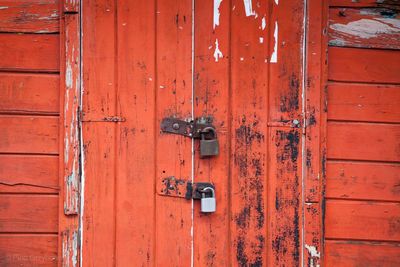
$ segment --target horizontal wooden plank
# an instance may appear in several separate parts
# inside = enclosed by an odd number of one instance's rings
[[[58,174],[59,172],[58,165],[59,158],[56,156],[35,156],[13,155],[9,155],[0,155],[0,192],[3,193],[57,193],[59,190],[59,183]]]
[[[14,232],[21,233],[25,232],[30,233],[38,232],[45,233],[58,233],[58,203],[59,199],[57,195],[12,195],[0,195],[0,232]]]
[[[400,22],[399,24],[400,15],[388,9],[382,8],[365,8],[361,9],[349,8],[331,8],[329,12],[330,23],[329,28],[329,45],[334,46],[360,47],[367,48],[400,49]]]
[[[54,34],[50,35],[28,34],[0,34],[0,54],[2,55],[0,58],[0,69],[13,70],[49,71],[53,72],[55,71],[59,71],[59,35]]]
[[[364,162],[346,162],[328,161],[327,164],[326,193],[326,197],[331,198],[348,198],[357,199],[395,201],[400,201],[400,164],[384,164]]]
[[[1,128],[0,135],[0,152],[13,153],[34,153],[57,154],[59,149],[59,142],[58,144],[59,136],[59,118],[47,116],[46,117],[34,116],[14,116],[2,115],[0,118],[0,124]]]
[[[390,124],[354,123],[328,122],[327,133],[327,157],[331,159],[342,159],[365,160],[400,162],[400,125]]]
[[[0,266],[38,266],[42,267],[49,266],[57,266],[57,255],[58,239],[57,235],[47,235],[33,234],[29,235],[25,234],[20,235],[2,234],[0,237]]]
[[[400,5],[400,3],[396,0],[329,0],[329,6],[344,7],[385,7],[389,8],[398,9]]]
[[[330,80],[339,81],[367,82],[386,83],[400,83],[400,77],[399,73],[400,65],[400,51],[396,50],[361,49],[357,48],[348,48],[330,47],[328,51],[329,61],[328,75]]]
[[[335,266],[358,267],[362,266],[375,267],[391,267],[400,266],[400,245],[398,244],[377,243],[367,242],[345,241],[337,241],[327,240],[325,244],[325,262],[324,266]]]
[[[378,122],[400,122],[400,110],[399,106],[400,100],[400,86],[365,84],[343,83],[330,83],[328,87],[328,119],[335,120],[363,121]]]
[[[30,74],[8,73],[0,73],[0,112],[25,113],[59,113],[59,92],[60,82],[58,74]]]
[[[400,203],[393,203],[366,201],[331,200],[330,200],[326,200],[325,231],[325,237],[335,239],[375,240],[386,241],[400,241]]]
[[[0,0],[0,32],[19,32],[30,33],[28,32],[37,33],[54,33],[59,31],[59,5],[58,0],[44,0],[40,1],[34,0]]]

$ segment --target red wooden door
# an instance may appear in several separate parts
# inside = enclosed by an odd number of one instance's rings
[[[319,229],[313,218],[319,219],[319,198],[306,197],[303,188],[303,155],[305,120],[304,93],[305,9],[303,1],[193,1],[189,0],[120,2],[103,0],[94,2],[83,2],[83,108],[82,118],[84,169],[82,244],[82,265],[87,266],[230,266],[292,266],[307,262],[319,263]],[[199,159],[199,140],[161,132],[160,123],[166,117],[189,119],[205,116],[213,117],[220,145],[220,154],[216,158]],[[199,202],[183,199],[185,187],[178,187],[173,196],[166,194],[165,179],[183,182],[212,182],[216,189],[217,212],[207,215],[200,212]],[[311,213],[312,218],[303,219],[303,204],[306,200],[316,211]],[[304,232],[305,221],[316,226],[311,232]],[[309,191],[318,197],[318,187]],[[319,161],[317,148],[316,153],[314,160]],[[310,241],[304,250],[305,239]]]

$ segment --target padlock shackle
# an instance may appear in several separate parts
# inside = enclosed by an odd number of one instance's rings
[[[210,187],[206,187],[200,191],[203,193],[204,193],[209,190],[212,192],[212,197],[216,198],[215,197],[215,192],[214,188]]]
[[[217,139],[217,133],[215,128],[210,126],[206,127],[201,131],[201,133],[202,139],[204,136],[204,134],[211,132],[213,133],[214,137],[214,139]]]

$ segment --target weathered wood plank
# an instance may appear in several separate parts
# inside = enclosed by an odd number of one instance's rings
[[[57,33],[59,30],[59,19],[60,15],[59,8],[59,0],[45,0],[41,1],[35,0],[0,0],[0,32],[34,33]]]
[[[328,52],[329,58],[329,79],[336,81],[370,82],[381,83],[400,83],[400,77],[399,73],[400,65],[400,51],[390,50],[366,49],[348,48],[330,47]]]
[[[26,232],[30,233],[34,232],[49,233],[58,233],[58,195],[0,195],[0,232]]]
[[[325,266],[342,266],[355,267],[359,266],[380,267],[394,267],[400,265],[400,246],[397,244],[392,244],[377,242],[340,241],[326,240],[326,249]]]
[[[59,71],[60,60],[59,51],[59,35],[53,35],[23,34],[0,34],[0,54],[2,55],[0,58],[0,69],[13,70],[44,71],[56,72]]]
[[[397,0],[329,0],[329,6],[344,7],[384,7],[398,9],[400,6],[400,2]]]
[[[0,125],[2,125],[2,129],[0,133],[0,152],[13,153],[33,153],[56,154],[58,153],[59,149],[58,143],[59,137],[58,138],[59,121],[57,117],[22,116],[14,116],[2,115],[0,118]]]
[[[16,235],[8,234],[2,234],[0,237],[0,266],[27,266],[50,267],[56,266],[58,257],[57,252],[57,235],[26,234],[20,234]]]
[[[400,161],[400,125],[388,124],[351,123],[331,122],[328,123],[327,134],[327,157],[333,159],[373,160],[380,161]]]
[[[56,193],[59,191],[58,170],[58,157],[50,156],[34,156],[12,155],[0,155],[0,193]]]
[[[32,113],[59,114],[59,87],[60,81],[58,75],[48,74],[42,74],[38,75],[30,74],[6,73],[0,73],[0,112],[14,113],[19,114]]]
[[[400,122],[400,111],[399,107],[400,99],[400,86],[364,84],[344,83],[330,83],[328,87],[328,119],[335,120],[360,121],[373,122]]]
[[[329,238],[340,239],[371,240],[388,241],[400,241],[400,203],[390,203],[367,201],[328,200],[326,201],[325,236],[328,240]]]
[[[328,161],[327,166],[327,176],[326,197],[331,198],[342,198],[379,200],[394,201],[400,201],[400,165],[396,164],[382,164],[363,162],[350,162]]]
[[[329,28],[329,45],[334,46],[358,47],[365,48],[400,49],[400,15],[391,10],[382,8],[370,9],[372,8],[365,9],[331,8],[329,12],[330,23]]]

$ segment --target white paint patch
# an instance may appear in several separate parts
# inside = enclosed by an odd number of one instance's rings
[[[400,30],[400,19],[386,18],[377,18],[374,20],[378,20],[386,24],[389,24],[396,28],[399,28]]]
[[[217,28],[215,27],[218,26],[219,26],[219,21],[220,15],[219,8],[222,1],[223,0],[214,0],[214,8],[213,25],[213,29]]]
[[[223,53],[220,51],[219,46],[218,39],[216,39],[215,44],[215,49],[214,54],[215,62],[218,62],[219,58],[223,58]]]
[[[262,43],[264,42],[264,38],[263,37],[259,37],[259,42]]]
[[[264,30],[265,30],[266,26],[266,18],[264,17],[262,18],[261,29]]]
[[[72,77],[72,69],[70,64],[67,64],[66,72],[65,76],[66,74],[66,81],[65,81],[67,89],[73,88],[72,87],[72,82],[73,84]]]
[[[275,0],[275,4],[278,5],[279,4],[279,0]]]
[[[313,267],[319,267],[320,265],[318,264],[314,265],[314,258],[318,258],[318,259],[320,258],[320,254],[317,250],[315,246],[312,246],[305,244],[305,248],[308,250],[309,254],[311,257],[310,261],[310,265],[308,266]]]
[[[250,16],[256,16],[256,14],[252,7],[252,0],[243,0],[244,4],[245,12],[247,17]]]
[[[341,33],[359,37],[360,38],[367,39],[377,37],[381,34],[391,34],[400,32],[400,28],[391,26],[385,23],[380,22],[375,20],[367,19],[359,19],[361,20],[351,22],[347,24],[340,24],[338,23],[330,25],[330,28]]]
[[[8,9],[10,7],[6,6],[0,6],[0,10],[4,9]]]
[[[278,24],[276,20],[275,24],[274,37],[275,42],[274,45],[274,50],[271,56],[271,58],[270,62],[273,63],[277,63],[278,53]]]

